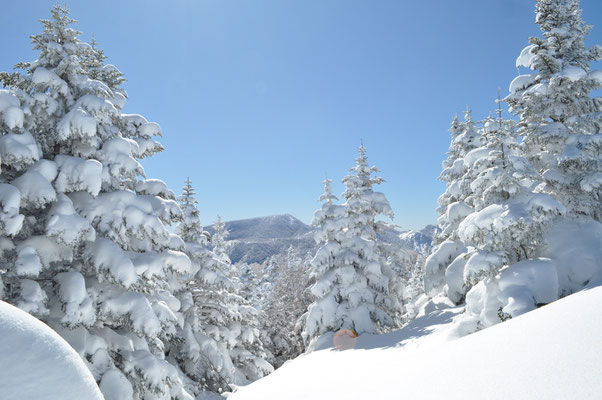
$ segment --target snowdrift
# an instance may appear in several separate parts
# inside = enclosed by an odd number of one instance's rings
[[[74,399],[103,400],[103,397],[92,375],[78,354],[59,335],[46,325],[32,316],[19,309],[0,300],[0,397],[4,400]]]
[[[333,399],[353,400],[410,398],[415,399],[573,399],[596,399],[602,392],[600,373],[602,369],[602,287],[596,287],[572,295],[506,322],[458,339],[454,339],[452,325],[453,313],[436,311],[419,320],[399,331],[383,336],[380,342],[374,335],[359,348],[343,351],[328,349],[307,354],[287,363],[272,374],[229,395],[228,400]],[[390,339],[396,335],[403,341],[399,344],[392,344]],[[428,328],[425,319],[435,324]],[[407,345],[408,338],[415,338]]]

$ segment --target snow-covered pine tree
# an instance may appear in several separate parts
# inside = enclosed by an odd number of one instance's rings
[[[252,266],[247,263],[243,263],[238,266],[240,287],[239,288],[239,294],[246,300],[256,308],[260,308],[260,305],[263,304],[263,300],[258,292],[259,291],[260,283],[259,279]]]
[[[446,293],[455,302],[461,301],[468,290],[482,279],[493,281],[503,267],[532,257],[540,245],[547,226],[559,215],[564,212],[562,205],[546,194],[533,193],[534,172],[529,163],[522,155],[514,131],[515,122],[503,119],[500,105],[497,119],[490,117],[486,118],[482,128],[483,146],[474,152],[481,155],[471,164],[471,169],[477,174],[471,185],[471,202],[474,206],[475,212],[466,217],[458,227],[458,236],[469,248],[466,252],[459,256],[451,263],[446,271]]]
[[[267,347],[274,358],[274,366],[278,369],[285,361],[295,358],[304,351],[304,343],[299,331],[296,327],[297,320],[305,313],[312,299],[306,289],[312,284],[309,275],[309,261],[304,261],[300,256],[298,250],[290,246],[285,257],[279,257],[277,280],[273,283],[270,301],[265,311],[265,328],[270,339]]]
[[[211,239],[211,243],[213,248],[213,252],[219,257],[225,260],[227,258],[229,261],[229,257],[227,253],[227,248],[226,239],[229,233],[226,227],[225,223],[219,215],[213,225],[214,229],[214,233]]]
[[[330,294],[324,291],[313,292],[318,289],[317,285],[331,277],[334,277],[340,261],[341,245],[343,238],[343,231],[346,224],[345,208],[341,205],[334,204],[338,199],[332,192],[331,181],[326,174],[324,185],[324,192],[317,201],[323,201],[321,208],[315,211],[312,220],[312,225],[317,228],[314,235],[315,242],[321,244],[310,264],[310,276],[317,281],[309,288],[312,295],[317,298],[308,308],[307,312],[300,317],[298,323],[302,328],[302,335],[305,342],[326,332],[330,329],[335,330],[339,328],[335,313],[337,304],[335,297],[336,293]],[[329,283],[325,281],[322,285]]]
[[[164,348],[177,332],[179,303],[170,292],[167,277],[171,274],[184,274],[190,269],[190,261],[183,252],[182,240],[166,231],[165,226],[182,217],[173,194],[162,181],[141,178],[145,173],[138,160],[163,149],[152,137],[160,134],[160,127],[141,116],[121,113],[126,97],[125,91],[115,86],[117,81],[105,82],[103,75],[93,75],[87,60],[98,56],[98,51],[78,39],[80,33],[72,28],[68,11],[57,4],[51,11],[51,20],[41,20],[45,31],[32,37],[33,47],[40,54],[35,62],[18,64],[19,72],[1,74],[2,84],[10,88],[0,96],[10,104],[2,110],[3,127],[0,139],[3,221],[2,244],[4,299],[41,318],[62,335],[80,354],[97,380],[106,399],[167,398],[190,399],[177,369],[164,359]],[[94,68],[102,69],[106,67],[100,62]]]
[[[229,286],[229,281],[222,275],[219,263],[214,254],[208,249],[209,235],[202,227],[197,206],[198,202],[195,197],[195,191],[189,178],[187,178],[182,193],[177,199],[183,214],[183,221],[173,229],[185,243],[185,251],[192,261],[192,267],[188,275],[179,280],[172,280],[172,288],[181,304],[181,312],[184,317],[176,339],[170,349],[169,356],[173,358],[187,377],[186,383],[188,390],[196,395],[203,389],[219,393],[229,388],[229,384],[234,380],[233,375],[234,367],[227,351],[212,338],[205,333],[204,327],[206,323],[201,316],[201,310],[207,297],[211,297],[210,291],[220,291],[222,287]],[[226,308],[225,313],[236,306],[223,302],[218,304]]]
[[[438,199],[439,224],[441,231],[434,239],[437,244],[449,239],[454,240],[458,238],[454,233],[460,221],[472,211],[471,205],[466,202],[471,192],[470,186],[473,175],[469,173],[465,158],[468,153],[481,145],[482,139],[477,128],[477,124],[472,117],[472,112],[468,107],[464,114],[464,122],[459,122],[457,115],[453,120],[450,128],[451,142],[448,152],[448,157],[442,164],[443,170],[439,179],[446,183],[446,191]]]
[[[80,63],[82,67],[85,71],[87,76],[95,80],[99,80],[105,83],[112,90],[118,89],[126,80],[121,72],[113,65],[104,63],[107,58],[102,49],[98,48],[98,44],[92,34],[92,39],[89,44],[91,50],[86,52],[82,55],[82,59]]]
[[[200,219],[200,213],[197,207],[198,202],[195,197],[196,193],[189,178],[187,178],[181,194],[177,199],[183,214],[182,222],[175,227],[174,232],[183,239],[185,243],[191,243],[203,246],[206,246],[209,242],[210,234],[203,230]]]
[[[278,281],[280,259],[276,255],[272,255],[261,264],[261,277],[259,282],[259,286],[256,291],[256,298],[261,301],[259,307],[260,309],[265,311],[269,306],[272,301],[272,295],[275,283]]]
[[[592,97],[592,92],[602,87],[602,71],[591,70],[591,63],[602,59],[602,48],[599,44],[587,49],[585,39],[591,27],[584,24],[578,0],[536,0],[536,23],[540,26],[543,37],[530,37],[530,44],[521,53],[516,62],[516,66],[530,68],[533,73],[517,76],[510,85],[510,93],[505,100],[509,104],[511,112],[519,116],[519,133],[522,137],[526,155],[541,175],[538,191],[551,194],[565,205],[569,215],[590,217],[602,222],[602,199],[600,195],[602,184],[602,166],[600,162],[600,138],[602,130],[602,97]]]
[[[413,265],[408,274],[408,279],[406,283],[403,297],[404,303],[404,313],[402,316],[403,321],[412,321],[418,314],[420,305],[422,301],[426,296],[424,296],[424,270],[426,257],[423,253],[418,253]]]
[[[218,392],[228,390],[228,384],[246,384],[271,372],[272,368],[264,359],[265,355],[259,335],[256,310],[243,298],[237,294],[233,283],[229,277],[231,265],[228,256],[220,257],[208,248],[208,234],[202,230],[194,189],[188,179],[179,200],[184,213],[184,221],[175,229],[186,240],[186,251],[197,271],[181,295],[185,320],[182,336],[182,344],[179,348],[176,357],[194,385],[195,381],[201,385],[191,388],[196,392],[202,388]]]
[[[464,122],[460,123],[456,117],[452,122],[450,130],[452,137],[447,159],[443,163],[443,170],[439,178],[446,183],[446,191],[439,197],[437,210],[439,214],[438,224],[441,229],[434,239],[435,245],[430,255],[425,259],[424,274],[424,291],[433,297],[444,289],[445,281],[445,272],[452,261],[466,250],[464,243],[458,238],[457,230],[459,225],[468,215],[474,211],[471,199],[471,183],[476,177],[475,171],[471,169],[473,161],[479,157],[478,150],[483,142],[477,124],[472,117],[472,112],[468,107],[464,114]]]
[[[384,233],[388,227],[381,221],[377,220],[378,216],[383,215],[393,218],[393,213],[384,194],[373,191],[372,186],[383,182],[383,178],[372,176],[378,169],[368,164],[363,144],[359,149],[360,156],[356,160],[356,166],[350,169],[350,174],[343,178],[346,189],[342,196],[347,200],[343,206],[331,204],[332,198],[328,179],[325,183],[325,192],[321,199],[327,200],[321,209],[314,214],[314,224],[321,227],[318,236],[324,243],[312,261],[312,275],[317,281],[311,288],[311,293],[318,298],[309,308],[308,313],[303,317],[305,325],[303,335],[309,339],[330,331],[349,329],[359,334],[385,331],[393,325],[393,317],[398,311],[398,301],[390,295],[390,288],[397,283],[397,279],[387,259],[390,255],[385,253],[385,248],[378,243],[377,233]]]

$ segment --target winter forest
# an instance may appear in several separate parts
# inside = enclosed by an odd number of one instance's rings
[[[144,160],[165,149],[156,139],[163,134],[159,124],[140,115],[123,113],[128,96],[122,86],[126,78],[95,41],[85,42],[69,9],[58,3],[31,38],[36,60],[14,60],[15,70],[0,73],[0,349],[0,395],[3,399],[210,400],[329,399],[440,398],[463,399],[595,399],[602,391],[599,373],[602,369],[602,197],[602,71],[594,68],[602,56],[602,45],[585,45],[590,26],[583,21],[580,0],[534,0],[539,36],[524,39],[526,46],[515,61],[518,74],[498,95],[489,115],[474,115],[469,107],[451,121],[448,151],[439,178],[446,185],[437,202],[438,221],[423,230],[400,231],[387,198],[378,185],[385,182],[370,156],[369,144],[358,141],[358,153],[349,155],[347,176],[325,176],[310,227],[289,215],[235,222],[218,218],[208,227],[201,224],[202,201],[193,182],[183,173],[184,191],[175,194],[164,181],[145,175]],[[330,184],[341,181],[345,191],[336,194]]]

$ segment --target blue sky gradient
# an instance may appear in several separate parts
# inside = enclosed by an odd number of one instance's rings
[[[141,114],[162,126],[164,152],[143,162],[148,177],[163,179],[178,193],[189,175],[198,193],[202,222],[208,226],[219,213],[226,221],[287,212],[309,223],[320,193],[325,170],[334,181],[335,194],[344,191],[340,180],[353,163],[361,138],[364,142],[370,162],[379,167],[386,182],[377,188],[388,196],[396,215],[395,222],[405,229],[436,222],[436,200],[445,188],[437,179],[449,144],[448,123],[469,104],[478,120],[494,109],[498,86],[505,96],[510,81],[516,76],[515,59],[528,43],[528,37],[540,34],[534,22],[534,1],[516,0],[357,1],[353,0],[175,0],[69,1],[67,5],[87,42],[93,34],[111,63],[117,66],[128,80],[124,85],[130,96],[124,112]],[[16,62],[35,60],[28,36],[42,30],[37,20],[48,17],[53,0],[4,3],[0,21],[1,70],[9,71]],[[593,25],[602,24],[602,0],[582,0],[585,21]],[[602,43],[602,25],[593,29],[588,43]]]

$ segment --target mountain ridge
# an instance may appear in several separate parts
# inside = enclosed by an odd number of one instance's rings
[[[304,257],[310,254],[314,254],[318,247],[313,237],[316,228],[306,224],[291,214],[278,214],[224,222],[228,233],[225,239],[228,246],[227,252],[233,263],[261,263],[275,255],[284,254],[291,245],[298,251],[300,256]],[[419,231],[411,230],[403,231],[393,230],[383,238],[388,242],[398,244],[404,248],[418,252],[429,251],[433,235],[437,229],[434,225],[428,225]],[[215,230],[212,224],[205,228],[210,234],[214,234]]]

